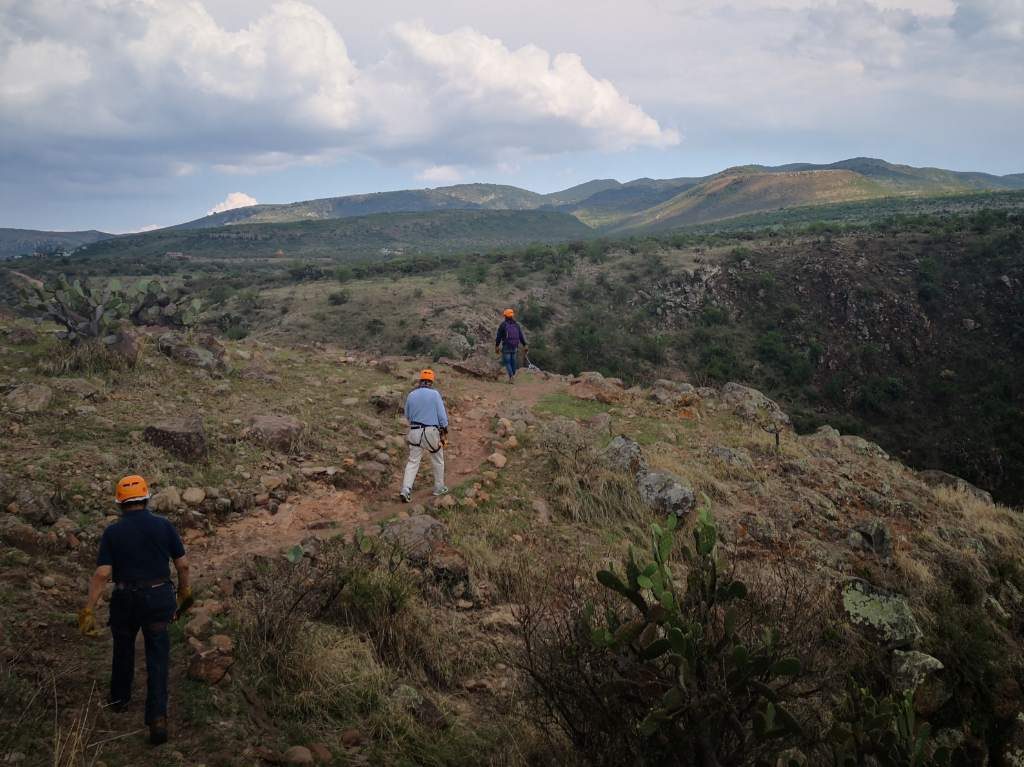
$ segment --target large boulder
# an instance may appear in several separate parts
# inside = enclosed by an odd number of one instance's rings
[[[272,448],[283,451],[291,451],[301,436],[304,428],[302,422],[291,416],[262,414],[250,417],[248,426],[244,434],[245,438]]]
[[[733,382],[728,382],[721,390],[721,399],[724,403],[733,407],[735,413],[744,419],[761,423],[769,423],[784,427],[792,425],[789,416],[781,409],[779,405],[758,390]]]
[[[451,591],[460,594],[467,594],[469,586],[469,571],[467,561],[459,550],[449,543],[447,529],[443,522],[425,514],[416,514],[407,518],[393,522],[382,531],[381,539],[395,545],[412,563],[427,567],[435,580]]]
[[[850,537],[852,542],[858,547],[871,551],[883,560],[890,560],[893,554],[893,546],[892,535],[886,524],[879,519],[861,521],[855,525]]]
[[[213,336],[209,334],[196,334],[190,342],[181,334],[173,333],[165,333],[158,338],[157,347],[160,352],[180,363],[214,372],[222,372],[227,368],[225,347]]]
[[[612,439],[604,451],[604,456],[607,463],[614,469],[638,476],[647,471],[647,464],[639,444],[632,439],[619,435]]]
[[[922,715],[929,716],[939,709],[948,698],[948,693],[939,675],[945,666],[937,659],[922,652],[894,650],[892,657],[893,687],[897,692],[907,693],[913,696],[915,708]]]
[[[637,488],[643,501],[653,510],[663,515],[672,514],[677,517],[681,517],[690,512],[696,505],[696,496],[693,490],[679,478],[667,472],[647,472],[637,478]]]
[[[889,456],[885,450],[875,443],[856,435],[842,435],[841,442],[851,450],[862,455],[888,460]]]
[[[469,357],[473,351],[473,346],[467,338],[460,333],[454,333],[447,338],[445,344],[457,359],[463,360]]]
[[[53,387],[60,392],[78,397],[84,400],[96,400],[101,399],[101,391],[99,387],[84,378],[70,378],[66,379],[53,379],[51,383]]]
[[[418,514],[391,523],[381,533],[382,540],[394,543],[407,558],[416,561],[426,561],[434,548],[447,541],[447,529],[443,522],[425,514]]]
[[[495,379],[501,374],[503,370],[494,357],[490,357],[484,354],[477,354],[464,359],[441,358],[439,362],[446,364],[454,370],[472,377],[486,380]]]
[[[402,392],[392,387],[386,385],[382,385],[373,390],[370,394],[368,398],[369,403],[375,407],[380,413],[397,413],[402,411],[403,407],[403,396]]]
[[[709,449],[709,454],[724,464],[741,469],[754,469],[754,464],[749,452],[743,448],[734,448],[723,446],[715,446]]]
[[[51,402],[53,397],[53,391],[47,386],[37,384],[27,383],[18,386],[8,393],[5,398],[6,405],[17,412],[36,413],[45,410]]]
[[[918,472],[918,477],[928,485],[934,487],[944,487],[953,489],[972,496],[990,505],[993,501],[990,493],[955,475],[939,470],[923,470]]]
[[[188,416],[164,420],[146,427],[142,437],[148,442],[186,461],[196,460],[205,456],[207,451],[207,443],[205,431],[201,418],[197,416]]]
[[[883,645],[892,648],[906,648],[911,646],[922,637],[922,633],[907,602],[902,596],[888,592],[860,579],[852,579],[842,587],[842,604],[850,622],[869,631]]]

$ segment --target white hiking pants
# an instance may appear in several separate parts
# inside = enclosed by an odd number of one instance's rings
[[[436,427],[410,428],[407,437],[410,451],[403,478],[402,492],[411,492],[424,452],[430,455],[434,478],[434,491],[441,491],[444,487],[444,464],[443,449],[440,449],[440,433]],[[433,448],[437,448],[436,452],[431,452]]]

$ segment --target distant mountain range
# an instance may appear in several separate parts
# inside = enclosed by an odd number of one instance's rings
[[[607,232],[668,228],[795,206],[833,203],[896,196],[927,196],[1024,189],[1024,173],[1004,176],[897,165],[873,158],[855,158],[827,165],[803,163],[775,166],[752,165],[733,167],[707,177],[660,179],[641,178],[625,183],[612,179],[593,180],[556,193],[540,194],[513,186],[486,184],[463,184],[431,189],[409,190],[328,198],[279,205],[258,205],[210,215],[178,226],[187,230],[243,223],[279,223],[353,217],[380,213],[421,212],[440,210],[550,210],[571,214],[590,227]]]
[[[26,254],[39,253],[49,253],[59,250],[73,250],[83,245],[110,238],[114,235],[94,230],[82,231],[57,232],[8,228],[0,228],[0,260]]]
[[[777,166],[750,165],[733,167],[706,177],[659,179],[642,178],[623,183],[613,179],[597,179],[557,192],[542,194],[512,186],[478,183],[327,198],[283,204],[261,204],[217,213],[161,230],[165,239],[169,232],[260,224],[290,224],[402,213],[428,214],[447,211],[532,211],[566,215],[586,225],[583,233],[628,234],[701,224],[788,208],[896,197],[931,197],[979,192],[1024,190],[1024,173],[1001,176],[894,164],[878,159],[859,157],[825,165],[799,163]],[[62,233],[0,228],[0,259],[61,247],[69,250],[114,236],[96,231]],[[496,220],[487,219],[488,241],[518,241],[525,231],[535,232],[540,219],[532,218],[519,227],[513,215]],[[555,216],[545,219],[556,227],[560,238],[574,228]],[[124,236],[145,243],[150,233]]]

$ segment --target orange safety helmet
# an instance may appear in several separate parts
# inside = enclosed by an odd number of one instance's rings
[[[130,475],[122,478],[116,485],[115,499],[118,504],[122,504],[132,502],[144,501],[150,498],[149,488],[146,481],[142,476],[136,475]]]
[[[514,318],[515,314],[514,310],[511,308],[509,308],[504,310],[503,315],[506,318]]]
[[[436,378],[435,372],[431,369],[425,369],[421,371],[419,379],[422,381],[434,382]]]

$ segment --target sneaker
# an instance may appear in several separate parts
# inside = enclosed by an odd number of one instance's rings
[[[152,745],[157,746],[166,743],[168,739],[167,722],[165,717],[160,717],[152,722],[149,726],[150,734],[149,740]]]
[[[412,499],[410,490],[402,490],[400,493],[400,497],[403,503],[410,503]]]
[[[448,487],[444,486],[443,488],[433,490],[433,495],[438,497],[446,495],[450,492]]]

